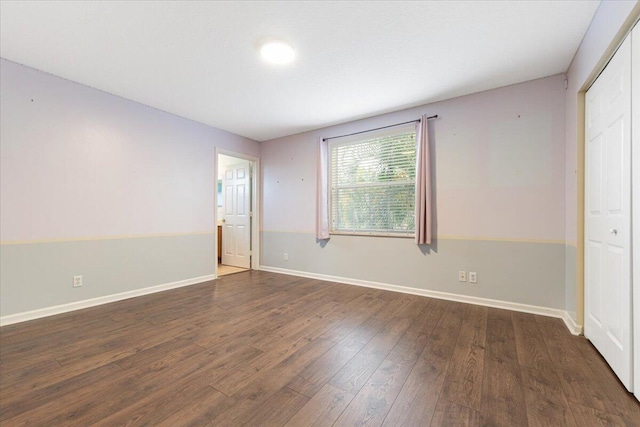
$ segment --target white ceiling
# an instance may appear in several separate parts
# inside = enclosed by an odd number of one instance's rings
[[[112,1],[0,2],[0,56],[128,99],[260,141],[546,76],[566,71],[599,3],[595,1],[342,1],[294,2]],[[261,60],[256,47],[261,40],[274,36],[288,41],[296,48],[296,62],[287,66],[268,65]]]

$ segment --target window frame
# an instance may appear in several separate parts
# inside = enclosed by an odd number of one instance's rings
[[[414,148],[417,152],[417,130],[415,124],[408,125],[404,124],[403,125],[382,131],[372,131],[328,141],[327,152],[328,157],[327,168],[328,192],[329,235],[358,236],[384,237],[414,239],[416,234],[415,219],[413,229],[409,231],[347,230],[341,230],[334,228],[333,199],[334,199],[333,174],[333,159],[332,152],[334,147],[353,145],[363,141],[388,136],[393,136],[409,132],[413,132],[416,144]],[[413,181],[413,196],[415,197],[417,175]],[[353,188],[363,188],[370,184],[363,184],[361,185],[353,185]],[[407,182],[397,184],[398,187],[407,185]],[[370,187],[379,187],[380,185],[371,184]]]

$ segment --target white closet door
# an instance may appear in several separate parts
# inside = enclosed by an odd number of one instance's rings
[[[601,353],[628,390],[633,390],[632,349],[631,236],[631,41],[628,37],[586,95],[585,143],[585,335]]]
[[[633,309],[633,329],[634,353],[633,351],[634,387],[636,398],[640,401],[640,26],[636,25],[632,33],[632,147],[633,153],[632,158],[633,172],[632,185],[632,209],[633,249],[632,253],[633,259],[633,294],[634,298]]]

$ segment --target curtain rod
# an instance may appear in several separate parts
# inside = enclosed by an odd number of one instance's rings
[[[420,119],[416,119],[418,120],[413,120],[405,122],[395,124],[381,127],[353,133],[325,138],[323,138],[323,141],[345,137],[369,132],[388,128],[402,125],[407,124],[419,122],[422,120]],[[427,117],[427,119],[431,119],[438,118],[438,114],[431,116]]]

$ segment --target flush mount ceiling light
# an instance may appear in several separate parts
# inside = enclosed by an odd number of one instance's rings
[[[272,40],[264,43],[260,46],[260,54],[265,61],[275,64],[286,64],[292,62],[295,56],[295,52],[291,46],[285,42]]]

